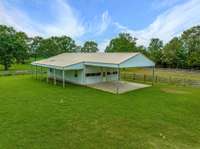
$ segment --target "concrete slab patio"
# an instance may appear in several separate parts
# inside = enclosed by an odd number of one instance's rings
[[[107,82],[102,82],[94,84],[91,84],[87,86],[93,88],[100,90],[112,93],[119,94],[134,90],[144,88],[149,87],[152,85],[140,84],[142,83],[137,83],[122,81],[111,81]]]

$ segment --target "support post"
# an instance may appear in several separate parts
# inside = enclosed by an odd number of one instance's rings
[[[34,78],[34,74],[33,65],[31,65],[31,72],[32,78]]]
[[[41,72],[40,77],[42,82],[43,72],[43,70],[41,66],[40,70],[41,68],[40,72],[41,70],[40,74]]]
[[[101,67],[101,81],[103,81],[103,67]]]
[[[49,82],[49,78],[48,77],[49,73],[48,75],[49,68],[47,68],[47,74],[46,78],[47,84]]]
[[[121,77],[120,74],[120,68],[118,64],[118,81],[122,80],[119,78]]]
[[[54,67],[54,85],[56,85],[56,69]]]
[[[35,68],[35,73],[36,79],[37,81],[37,64]]]
[[[85,86],[86,82],[86,66],[84,62],[83,69],[83,83]]]
[[[153,76],[152,81],[152,85],[154,85],[154,80],[155,70],[155,66],[153,66]]]
[[[63,72],[62,74],[63,76],[62,75],[63,79],[63,88],[65,88],[65,70],[63,68]]]

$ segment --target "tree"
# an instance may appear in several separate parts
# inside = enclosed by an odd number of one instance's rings
[[[8,27],[3,25],[0,25],[0,64],[4,65],[4,70],[8,70],[9,66],[10,67],[13,62],[14,48],[12,43],[13,41],[13,36],[16,32],[15,31],[12,27]]]
[[[137,50],[136,41],[137,39],[132,37],[129,33],[120,33],[119,36],[111,40],[109,44],[106,48],[105,52],[136,52]]]
[[[139,52],[147,56],[149,56],[149,54],[146,47],[145,47],[141,45],[142,46],[138,46],[137,48],[137,52]]]
[[[14,40],[14,42],[13,42],[15,50],[14,51],[14,58],[15,58],[17,63],[22,63],[24,64],[26,59],[30,58],[29,57],[28,52],[29,48],[27,42],[28,44],[28,36],[23,32],[16,32],[15,36],[13,36]]]
[[[81,49],[81,52],[90,52],[90,53],[99,51],[98,46],[98,44],[96,42],[92,41],[86,41]]]
[[[199,25],[194,27],[193,27],[183,32],[182,36],[181,34],[181,39],[183,43],[183,45],[185,49],[187,52],[187,63],[189,67],[195,67],[200,68],[200,27]]]
[[[36,58],[38,54],[40,46],[41,46],[41,41],[42,43],[43,38],[39,36],[35,36],[37,37],[29,38],[29,45],[30,49],[29,54],[32,56],[34,56],[36,62]]]
[[[66,52],[76,52],[77,48],[78,49],[76,45],[74,40],[72,38],[65,36],[58,37],[54,36],[46,39],[42,39],[39,44],[39,47],[37,48],[37,52],[39,56],[46,57],[54,56],[55,55]]]
[[[75,48],[77,48],[75,42],[71,37],[65,36],[60,36],[62,37],[58,37],[54,38],[56,39],[56,43],[57,42],[61,52],[76,52],[77,49]]]
[[[54,37],[50,37],[52,38],[43,39],[40,43],[40,45],[38,49],[37,50],[37,54],[41,57],[48,57],[56,55],[61,53],[60,49],[59,48],[58,44],[55,39]]]
[[[13,63],[16,61],[19,63],[24,63],[24,61],[27,57],[28,59],[27,53],[28,47],[26,41],[27,43],[27,37],[25,33],[21,32],[16,32],[12,27],[8,27],[4,25],[0,25],[0,64],[4,65],[4,70],[8,70],[8,69],[11,65]]]
[[[156,64],[161,64],[162,60],[161,61],[162,53],[163,43],[160,39],[156,38],[152,38],[149,45],[148,50],[150,57]]]
[[[165,45],[163,49],[162,62],[163,65],[170,67],[183,68],[185,66],[186,56],[186,51],[184,50],[182,41],[179,38],[175,37]]]

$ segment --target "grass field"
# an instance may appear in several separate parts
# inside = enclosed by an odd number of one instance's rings
[[[26,70],[31,70],[31,65],[29,64],[13,64],[9,69],[9,71],[13,71]],[[0,65],[0,72],[3,71],[4,71],[4,69],[3,65]]]
[[[81,86],[69,85],[64,89],[60,86],[56,86],[32,79],[30,76],[10,76],[8,77],[0,77],[0,148],[5,149],[13,149],[17,148],[24,149],[62,149],[66,148],[75,149],[80,148],[87,149],[104,148],[147,149],[196,149],[200,148],[200,97],[199,88],[179,87],[164,85],[157,85],[152,87],[134,91],[125,94],[117,95],[99,91]]]

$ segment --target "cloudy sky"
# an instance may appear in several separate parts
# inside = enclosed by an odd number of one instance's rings
[[[181,34],[183,30],[187,29],[195,25],[200,25],[200,0],[0,0],[0,24],[4,24],[12,26],[19,31],[24,31],[30,36],[35,36],[37,35],[45,37],[56,35],[67,35],[73,37],[79,45],[80,44],[87,40],[93,40],[97,42],[101,51],[105,48],[111,38],[115,37],[119,32],[128,32],[135,37],[138,38],[138,44],[148,45],[150,38],[157,37],[161,39],[165,42],[169,41],[172,38]]]

